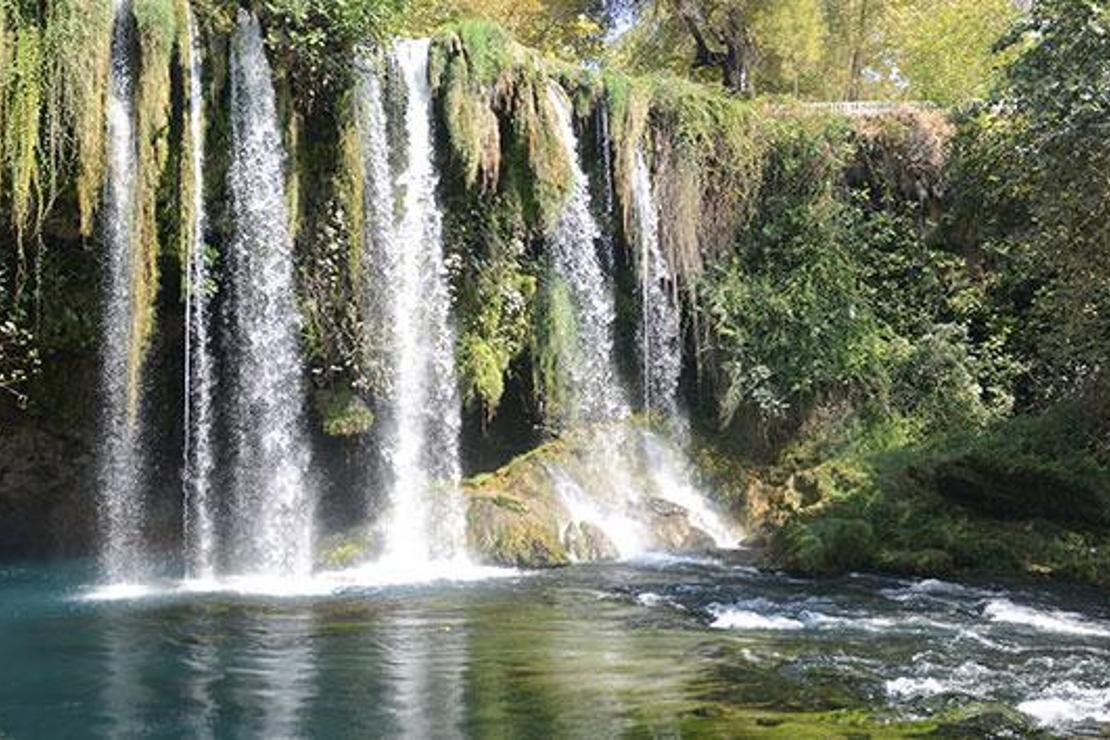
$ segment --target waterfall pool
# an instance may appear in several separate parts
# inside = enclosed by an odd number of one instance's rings
[[[406,585],[400,567],[318,575],[291,589],[258,582],[153,586],[95,599],[93,563],[0,565],[0,735],[6,738],[94,736],[190,737],[549,736],[603,737],[618,735],[840,736],[870,732],[885,736],[946,725],[959,736],[1042,730],[1052,735],[1097,734],[1110,726],[1110,607],[1098,593],[1062,587],[957,583],[858,576],[822,581],[793,579],[715,560],[662,557],[533,573],[434,567]]]

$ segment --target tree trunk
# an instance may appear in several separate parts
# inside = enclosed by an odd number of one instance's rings
[[[755,60],[755,45],[741,15],[735,11],[729,15],[727,26],[724,31],[712,27],[705,18],[696,0],[673,0],[675,10],[686,26],[694,40],[696,49],[692,68],[715,67],[720,70],[723,84],[731,91],[746,96],[754,95],[754,86],[751,79],[751,73]],[[710,35],[722,49],[710,45]]]
[[[858,100],[861,95],[860,85],[863,68],[863,60],[864,46],[866,39],[869,5],[869,0],[860,0],[860,11],[851,58],[849,74],[849,83],[846,95],[846,99],[850,101]]]

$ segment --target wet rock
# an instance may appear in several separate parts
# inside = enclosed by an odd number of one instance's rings
[[[653,537],[653,544],[660,549],[673,552],[682,552],[697,551],[713,549],[716,543],[711,536],[691,524],[685,511],[681,509],[681,513],[655,517],[651,523],[651,533]]]
[[[380,555],[384,547],[384,537],[380,531],[364,526],[359,526],[349,530],[331,535],[320,540],[317,545],[316,566],[323,569],[332,570],[347,568],[373,560]]]
[[[85,437],[28,425],[23,427],[7,428],[0,435],[0,555],[10,554],[85,555],[95,550],[96,494],[96,460]]]
[[[999,704],[976,704],[957,711],[953,716],[939,723],[933,735],[937,737],[961,738],[968,737],[991,738],[1011,738],[1048,737],[1042,733],[1038,733],[1027,718],[1019,712],[1007,706]]]
[[[648,500],[647,504],[651,513],[660,517],[675,517],[677,516],[686,517],[688,513],[686,509],[678,505],[664,499],[653,497]]]
[[[583,562],[614,560],[619,557],[619,552],[607,535],[599,528],[587,522],[569,523],[564,532],[563,541],[569,553],[576,561]]]
[[[510,497],[477,496],[471,498],[468,509],[467,526],[468,545],[472,553],[481,561],[496,565],[533,568],[557,567],[571,563],[571,556],[560,535],[557,519],[550,511],[540,507],[529,507],[518,500],[507,506]]]
[[[476,477],[463,486],[468,496],[468,541],[473,557],[487,563],[531,568],[614,559],[620,554],[610,534],[602,530],[600,521],[591,521],[581,513],[594,508],[626,518],[626,525],[646,533],[646,545],[652,549],[673,552],[707,551],[716,548],[712,537],[692,524],[687,509],[657,495],[646,495],[640,500],[626,498],[622,483],[640,491],[652,491],[652,481],[634,464],[627,463],[615,480],[610,469],[623,463],[618,456],[630,454],[620,443],[606,447],[604,454],[598,455],[598,437],[588,433],[570,434],[517,459],[496,473]],[[634,433],[622,438],[620,431],[607,428],[600,433],[624,440],[627,447],[636,449],[638,439]]]

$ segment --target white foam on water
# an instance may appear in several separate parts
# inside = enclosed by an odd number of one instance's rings
[[[954,667],[934,663],[915,655],[912,662],[919,675],[913,676],[905,676],[885,681],[884,688],[889,697],[905,699],[925,698],[947,694],[961,694],[981,699],[988,698],[988,690],[997,683],[998,673],[981,664],[973,661],[966,662]]]
[[[461,558],[447,560],[437,560],[414,563],[388,559],[341,571],[328,571],[318,574],[317,578],[334,584],[341,589],[416,585],[440,583],[468,583],[492,579],[519,577],[527,573],[517,569],[478,565]]]
[[[144,598],[160,593],[162,589],[158,586],[153,584],[133,583],[111,583],[106,585],[96,587],[84,592],[77,599],[81,601],[98,602],[133,600]]]
[[[290,598],[325,597],[352,590],[440,584],[465,583],[527,576],[528,572],[515,569],[476,565],[464,560],[431,561],[417,564],[388,560],[339,571],[322,571],[308,577],[286,576],[261,573],[163,582],[111,584],[94,588],[81,594],[78,600],[95,602],[139,600],[147,598],[220,594]]]
[[[992,595],[992,592],[938,579],[926,579],[908,583],[899,587],[882,589],[880,593],[886,598],[892,601],[903,602],[919,599],[923,597],[963,597],[972,598]]]
[[[752,610],[727,607],[718,604],[714,604],[709,607],[710,613],[715,617],[710,626],[716,629],[748,630],[788,631],[805,629],[805,625],[802,621],[783,616],[773,615],[768,616]]]
[[[1079,614],[1057,610],[1040,610],[1030,607],[1016,604],[1008,599],[1003,598],[990,600],[983,609],[983,615],[991,621],[1026,626],[1045,632],[1086,637],[1110,638],[1110,625],[1093,622]]]
[[[923,698],[946,693],[950,690],[945,684],[933,677],[922,678],[908,677],[901,677],[885,682],[884,689],[889,696],[906,699],[913,698]]]
[[[1060,682],[1043,696],[1022,702],[1015,707],[1021,712],[1032,717],[1043,726],[1055,727],[1087,721],[1102,722],[1110,722],[1110,688],[1097,688],[1080,686],[1072,682]]]

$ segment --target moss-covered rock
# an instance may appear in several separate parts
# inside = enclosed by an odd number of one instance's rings
[[[314,395],[315,407],[320,418],[323,431],[329,436],[340,437],[361,435],[370,430],[375,420],[374,414],[366,403],[348,387],[342,386],[332,389],[318,389]]]
[[[380,553],[384,544],[384,540],[379,531],[372,527],[361,525],[349,530],[331,535],[320,540],[317,544],[316,565],[320,568],[331,570],[348,568],[371,560]]]
[[[688,510],[651,492],[654,485],[647,470],[637,469],[639,432],[636,426],[614,425],[576,432],[518,458],[498,472],[474,478],[464,486],[469,499],[468,534],[472,553],[488,563],[527,567],[550,567],[569,563],[611,560],[621,555],[613,534],[604,529],[608,515],[622,519],[621,527],[636,529],[642,545],[655,550],[677,552],[713,550],[715,541],[692,523]],[[645,493],[630,499],[624,485]]]

